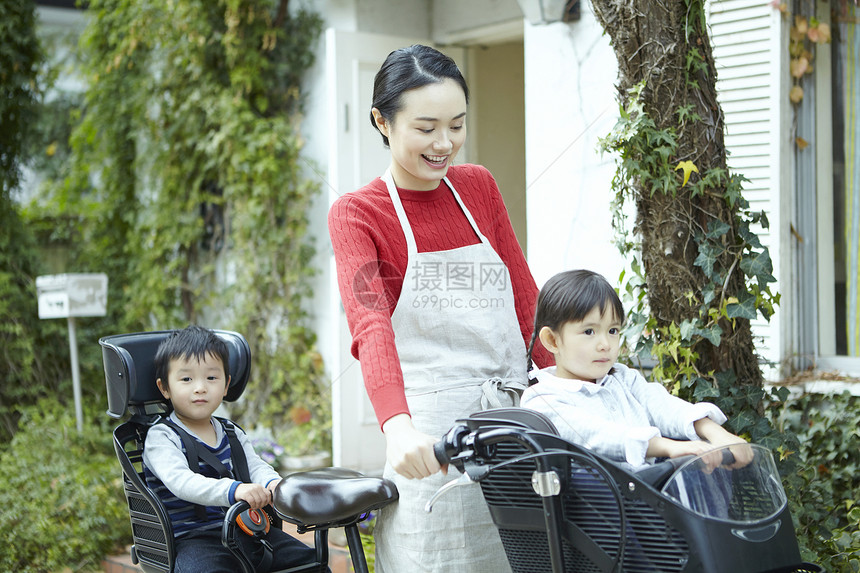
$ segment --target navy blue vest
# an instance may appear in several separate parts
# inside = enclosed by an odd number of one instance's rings
[[[182,450],[189,462],[189,468],[207,477],[215,479],[229,477],[245,483],[251,482],[245,455],[236,435],[234,425],[230,421],[217,417],[213,418],[222,424],[224,432],[221,442],[213,448],[191,435],[169,419],[163,418],[156,423],[164,423],[178,434],[182,442]],[[201,506],[178,498],[144,465],[144,473],[147,484],[162,501],[169,514],[173,527],[174,536],[178,537],[193,530],[202,529],[216,529],[222,526],[226,509],[219,506]]]

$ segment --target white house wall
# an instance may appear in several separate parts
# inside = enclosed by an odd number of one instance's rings
[[[614,87],[617,77],[617,61],[606,36],[594,16],[589,3],[583,3],[581,20],[573,24],[524,25],[525,71],[527,223],[528,227],[528,260],[539,286],[557,272],[575,268],[587,268],[602,274],[615,284],[625,263],[613,243],[610,208],[613,195],[610,186],[615,169],[613,157],[600,156],[597,139],[608,135],[619,116]]]
[[[316,198],[309,212],[310,225],[309,233],[317,248],[313,264],[319,271],[314,284],[314,295],[309,304],[314,329],[318,337],[320,350],[326,364],[337,364],[340,334],[337,329],[336,311],[339,307],[340,296],[336,286],[332,249],[327,229],[327,215],[332,191],[338,195],[352,190],[333,189],[327,176],[329,148],[329,122],[336,120],[328,114],[328,91],[326,42],[324,34],[318,39],[315,64],[305,76],[305,89],[307,94],[302,131],[305,142],[303,157],[307,158],[306,174],[320,183],[321,192]],[[324,27],[353,32],[407,35],[430,38],[429,0],[413,0],[393,2],[389,0],[313,0],[304,3],[323,17]],[[364,113],[351,118],[352,121],[369,121]],[[332,378],[337,378],[338,372],[328,372]]]
[[[516,0],[433,0],[432,5],[432,40],[438,44],[445,45],[453,43],[462,44],[471,44],[477,41],[483,44],[510,39],[512,34],[517,36],[521,35],[523,17]]]
[[[431,12],[432,0],[355,0],[357,20],[357,27],[355,31],[386,35],[425,38],[429,39],[431,35]]]

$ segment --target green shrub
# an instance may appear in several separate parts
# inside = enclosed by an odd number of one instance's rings
[[[13,440],[0,453],[0,571],[47,573],[64,570],[97,571],[105,555],[130,542],[130,530],[127,511],[122,491],[121,472],[113,452],[111,432],[106,423],[96,424],[91,420],[105,417],[98,413],[88,416],[82,434],[76,431],[73,410],[53,400],[43,400],[37,405],[24,410]]]
[[[770,412],[777,427],[797,438],[797,451],[788,454],[783,465],[790,470],[784,477],[800,546],[805,559],[822,565],[829,571],[860,572],[860,479],[857,474],[860,467],[860,449],[858,443],[860,432],[860,398],[846,392],[840,395],[805,394],[788,399],[784,404]]]
[[[358,524],[359,534],[368,567],[369,573],[375,573],[375,561],[376,547],[375,539],[373,532],[375,528],[378,511],[376,512],[371,512],[370,517]]]
[[[43,62],[43,53],[36,34],[35,2],[4,2],[0,11],[0,124],[0,246],[0,445],[8,443],[17,425],[19,406],[34,404],[39,398],[54,395],[66,388],[67,343],[64,350],[62,334],[58,329],[58,321],[42,321],[38,320],[35,276],[45,273],[31,225],[21,215],[16,199],[23,166],[28,164],[32,152],[30,148],[38,144],[32,126],[38,122],[43,84],[38,72]]]

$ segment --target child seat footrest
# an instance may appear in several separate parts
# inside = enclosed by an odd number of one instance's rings
[[[290,474],[282,479],[274,493],[273,507],[284,520],[302,527],[313,528],[323,525],[355,522],[360,515],[384,506],[398,499],[398,492],[393,482],[384,478],[368,477],[357,471],[344,468],[323,468],[315,470]]]

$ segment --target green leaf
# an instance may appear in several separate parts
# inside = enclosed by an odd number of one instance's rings
[[[772,275],[773,269],[772,261],[769,255],[769,250],[765,250],[757,252],[753,252],[741,258],[740,267],[746,275],[757,280],[760,289],[765,289],[768,282],[776,282],[776,278]]]
[[[712,220],[708,226],[708,231],[706,235],[708,239],[716,239],[726,234],[732,228],[729,224],[725,222],[717,220]]]
[[[635,339],[639,337],[643,331],[646,325],[646,321],[629,321],[627,325],[624,329],[624,335],[627,340]]]
[[[738,229],[738,235],[753,248],[758,249],[764,249],[757,235],[750,230],[750,225],[749,221],[743,221]]]
[[[702,292],[703,298],[703,305],[708,306],[715,299],[716,295],[716,286],[713,282],[709,282],[704,288]]]
[[[758,419],[753,412],[746,411],[741,411],[731,420],[732,426],[737,434],[748,432],[753,427],[754,427]]]
[[[717,397],[720,395],[719,391],[711,382],[704,378],[698,377],[695,382],[693,394],[694,400],[697,402],[706,400]]]
[[[737,376],[734,371],[730,370],[727,370],[714,374],[720,388],[730,388],[734,387],[737,381]]]
[[[707,328],[703,329],[697,331],[697,333],[710,342],[714,347],[719,347],[721,342],[721,338],[723,331],[721,327],[717,324],[713,324],[713,325]]]
[[[699,253],[693,264],[699,266],[703,271],[707,277],[713,277],[714,266],[721,251],[716,246],[708,242],[699,244]]]
[[[776,396],[777,394],[777,399],[781,402],[785,402],[791,394],[790,389],[784,386],[780,386],[775,389]]]
[[[709,188],[717,188],[722,187],[726,172],[723,168],[712,168],[706,172],[703,178],[704,185]]]
[[[692,336],[696,333],[698,329],[696,325],[696,321],[687,319],[682,322],[680,326],[680,333],[681,339],[686,341],[690,340]]]
[[[726,306],[726,313],[728,318],[740,318],[752,320],[756,318],[757,314],[756,301],[756,296],[747,292],[743,292],[738,294],[738,303],[731,303]]]

